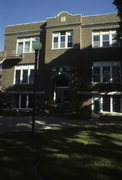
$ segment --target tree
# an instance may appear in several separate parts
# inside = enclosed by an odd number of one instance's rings
[[[118,11],[118,15],[120,18],[119,29],[118,27],[117,34],[118,32],[117,38],[120,42],[122,46],[122,0],[114,0],[113,3],[116,7]]]

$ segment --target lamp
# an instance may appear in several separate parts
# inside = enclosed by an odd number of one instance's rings
[[[33,105],[32,120],[32,132],[34,135],[35,131],[35,118],[36,104],[36,90],[37,76],[37,67],[38,53],[40,49],[41,51],[42,46],[41,42],[37,40],[33,43],[32,47],[35,51],[35,56],[34,71],[34,75],[33,90]]]
[[[39,50],[43,47],[42,46],[41,42],[37,40],[36,42],[35,40],[32,46],[33,49],[35,50]]]

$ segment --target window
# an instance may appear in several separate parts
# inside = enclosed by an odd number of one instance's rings
[[[121,110],[121,107],[120,109],[121,103],[121,96],[117,95],[113,96],[105,96],[101,97],[102,103],[102,111],[109,112],[119,112],[120,114]]]
[[[66,21],[66,17],[64,16],[61,17],[61,22],[65,22]]]
[[[117,41],[116,36],[117,35],[116,31],[100,31],[98,32],[93,32],[92,35],[92,46],[93,48],[106,47],[115,47],[119,46],[119,42]]]
[[[103,111],[105,111],[109,112],[110,110],[110,96],[103,96],[102,100],[103,98],[103,106],[102,107]]]
[[[34,78],[34,65],[19,65],[15,67],[15,76],[14,83],[17,84],[33,84]]]
[[[20,109],[30,109],[34,106],[32,106],[33,102],[33,95],[29,94],[31,95],[23,94],[16,94],[18,95],[14,95],[14,102],[13,100],[15,108]]]
[[[118,113],[122,113],[122,96],[118,95],[102,95],[104,96],[97,97],[93,97],[93,105],[92,109],[94,114],[99,114],[101,112],[107,112],[114,113],[112,112]]]
[[[34,50],[32,48],[33,43],[36,41],[37,37],[32,37],[28,38],[23,38],[19,39],[21,38],[17,39],[17,55],[22,55],[22,53],[27,53],[34,52]]]
[[[92,72],[93,72],[92,81],[98,83],[118,83],[122,80],[120,79],[121,75],[121,71],[120,62],[116,61],[105,61],[101,62],[95,62],[93,63]]]
[[[55,49],[69,48],[73,46],[73,41],[72,43],[73,39],[73,35],[72,31],[63,31],[59,32],[55,32],[53,33],[53,37],[52,42],[53,40],[52,44],[52,48]]]

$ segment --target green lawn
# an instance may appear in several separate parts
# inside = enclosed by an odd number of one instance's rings
[[[33,137],[30,132],[19,132],[0,135],[0,180],[37,180],[36,176],[40,176],[45,180],[122,180],[122,126],[114,125],[112,126],[106,126],[96,127],[96,126],[81,128],[58,129],[48,130],[44,130],[36,133]]]

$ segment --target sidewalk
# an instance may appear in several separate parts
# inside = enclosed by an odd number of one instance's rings
[[[78,120],[61,117],[49,117],[43,116],[45,117],[36,117],[35,120],[35,129],[38,130],[44,129],[59,128],[76,127],[80,127],[92,125],[96,125],[98,126],[106,124],[107,125],[119,124],[122,123],[122,121],[102,121],[93,119],[89,120]],[[32,117],[28,116],[26,117],[22,117],[6,116],[0,116],[0,133],[10,132],[17,131],[31,131],[32,125]]]

